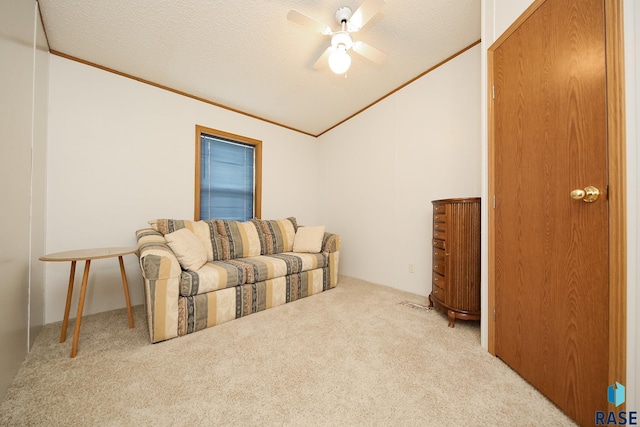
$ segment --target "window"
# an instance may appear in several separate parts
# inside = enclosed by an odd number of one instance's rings
[[[256,140],[196,125],[195,203],[195,209],[194,216],[195,220],[214,218],[245,221],[253,217],[260,218],[261,214],[261,141]]]

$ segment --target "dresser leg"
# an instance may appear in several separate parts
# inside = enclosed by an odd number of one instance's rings
[[[429,301],[429,306],[430,308],[434,307],[431,294],[430,293],[428,297]]]
[[[449,321],[448,325],[449,327],[454,328],[455,326],[456,315],[454,314],[456,313],[449,309],[448,314]]]

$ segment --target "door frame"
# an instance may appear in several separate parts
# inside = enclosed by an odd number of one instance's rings
[[[609,362],[608,374],[609,384],[622,381],[626,383],[627,335],[627,283],[626,170],[625,96],[624,73],[623,16],[623,0],[603,0],[605,11],[606,78],[608,157],[607,161],[609,184],[607,192],[609,204],[608,224],[609,228],[609,334],[608,358]],[[536,0],[487,50],[488,84],[487,102],[488,120],[488,202],[488,307],[490,311],[488,318],[488,351],[495,356],[495,318],[493,311],[496,305],[495,284],[495,217],[494,213],[495,177],[495,145],[494,112],[492,100],[492,93],[494,68],[493,63],[495,50],[517,30],[546,0]]]

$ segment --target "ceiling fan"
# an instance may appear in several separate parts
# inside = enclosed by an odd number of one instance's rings
[[[334,32],[329,26],[295,10],[290,10],[287,16],[289,20],[314,31],[331,37],[331,44],[314,64],[313,68],[322,69],[327,63],[332,71],[337,74],[344,74],[349,68],[351,64],[351,58],[348,53],[349,49],[377,64],[383,63],[388,55],[376,48],[361,41],[353,41],[351,34],[358,31],[374,16],[378,13],[385,3],[385,0],[365,0],[354,13],[349,7],[340,7],[335,14],[335,20],[340,26],[340,30]]]

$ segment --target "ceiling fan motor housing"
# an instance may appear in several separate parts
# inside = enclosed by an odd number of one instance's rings
[[[336,11],[335,16],[336,22],[341,25],[349,20],[352,15],[352,10],[348,7],[341,7]]]

